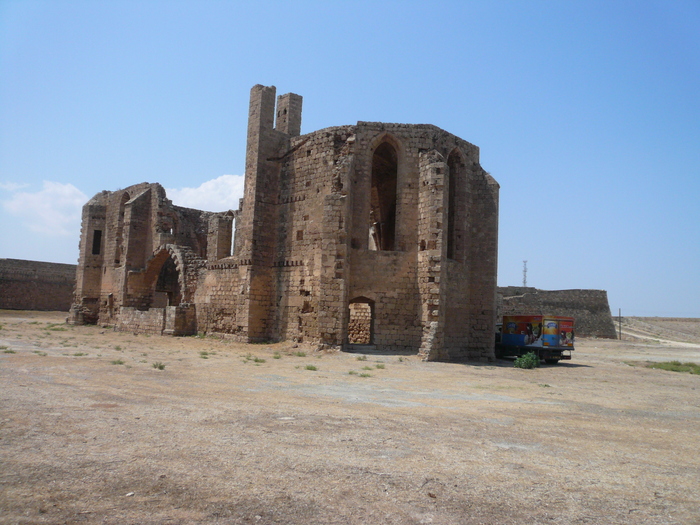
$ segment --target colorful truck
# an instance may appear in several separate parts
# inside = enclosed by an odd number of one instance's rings
[[[571,360],[571,353],[574,349],[574,318],[569,317],[542,315],[504,315],[501,323],[497,325],[495,357],[520,356],[533,351],[540,359],[544,359],[546,363],[555,364],[560,360]]]

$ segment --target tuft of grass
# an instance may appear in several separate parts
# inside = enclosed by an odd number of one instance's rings
[[[375,365],[375,368],[378,369],[385,369],[385,365],[383,363],[379,363]]]
[[[3,349],[3,353],[10,354],[15,354],[16,352],[14,350],[8,349]]]
[[[687,372],[693,374],[700,375],[700,365],[692,362],[687,362],[683,363],[679,361],[675,360],[666,362],[652,363],[645,365],[649,368],[656,369],[660,369],[669,371],[680,372]]]
[[[308,370],[312,371],[316,371],[319,369],[314,365],[306,365],[305,369]]]
[[[533,369],[539,367],[540,360],[534,352],[529,352],[515,359],[514,363],[514,367],[518,368],[527,369]]]
[[[353,370],[351,370],[347,373],[350,375],[356,375],[359,373]]]
[[[551,388],[551,385],[544,383],[546,384],[539,384],[540,387],[547,388]]]
[[[72,355],[78,357],[84,356],[86,356],[89,354],[82,352],[77,352]]]
[[[365,366],[361,369],[365,370],[370,371],[368,370],[372,370],[374,369],[370,366]]]
[[[155,362],[151,364],[153,368],[159,370],[164,370],[166,366],[164,363],[160,362]]]
[[[359,377],[367,378],[368,377],[372,377],[371,374],[367,373],[363,373],[359,374]]]
[[[306,353],[302,351],[298,351],[293,354],[293,355],[299,357],[306,357]]]
[[[36,350],[32,352],[38,355],[43,357],[49,355],[45,352]]]
[[[356,360],[361,361],[367,361],[367,356],[365,355],[361,355],[356,358]]]
[[[110,362],[110,364],[115,365],[123,365],[124,363],[124,361],[120,359],[118,359]]]
[[[122,350],[122,347],[120,345],[116,345],[115,348],[115,350],[120,351]]]
[[[273,355],[273,359],[281,359],[282,356],[281,355],[279,352],[275,352]]]
[[[266,361],[265,359],[257,357],[256,357],[252,360],[256,363],[265,363]]]
[[[9,348],[9,347],[5,345],[1,345],[0,348],[0,350],[3,350]]]
[[[200,357],[203,359],[208,359],[209,355],[210,354],[206,351],[200,351]]]

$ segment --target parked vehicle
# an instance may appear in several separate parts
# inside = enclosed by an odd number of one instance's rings
[[[571,353],[574,349],[574,318],[557,316],[541,315],[510,315],[503,316],[502,323],[497,324],[496,343],[495,353],[497,358],[512,356],[516,357],[532,352],[549,364],[555,364],[562,360],[571,360]]]

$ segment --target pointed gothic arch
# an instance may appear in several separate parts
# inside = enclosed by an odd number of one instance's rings
[[[372,155],[370,197],[369,236],[369,249],[374,250],[396,250],[397,213],[398,160],[398,149],[395,141],[388,136],[384,136],[373,151]]]

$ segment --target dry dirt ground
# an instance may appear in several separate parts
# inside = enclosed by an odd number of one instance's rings
[[[324,354],[293,344],[245,345],[209,338],[170,338],[119,333],[97,327],[71,327],[63,324],[65,313],[1,311],[0,322],[0,524],[50,523],[165,524],[215,523],[288,524],[519,524],[528,523],[677,524],[700,523],[700,376],[646,368],[643,362],[675,359],[700,363],[700,320],[626,320],[624,341],[580,339],[571,362],[529,370],[515,369],[509,360],[492,363],[428,363],[403,355]]]

